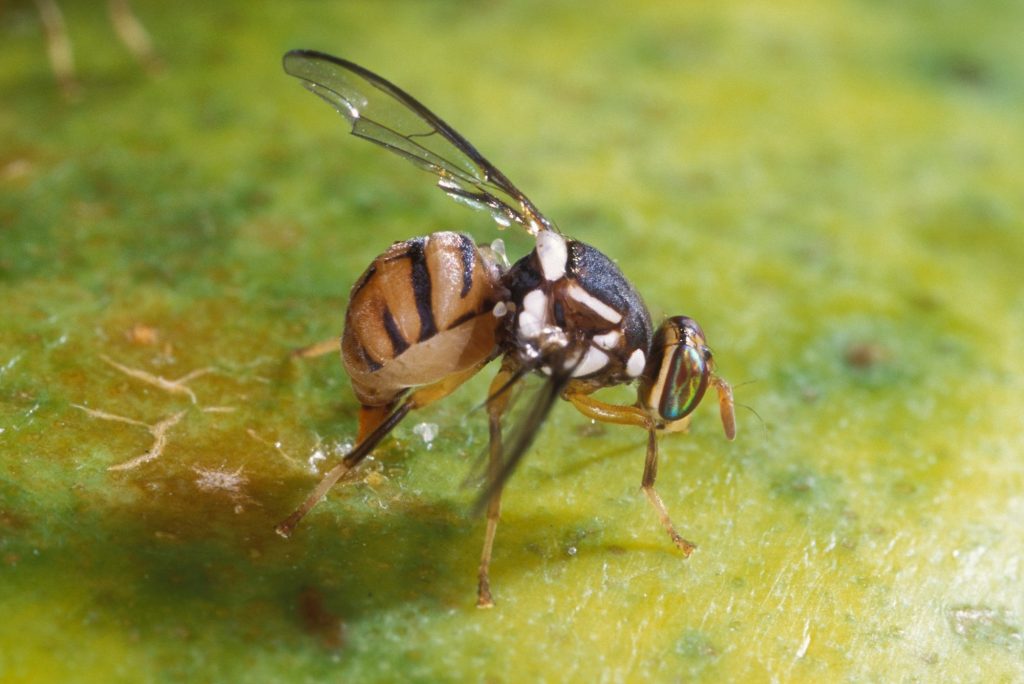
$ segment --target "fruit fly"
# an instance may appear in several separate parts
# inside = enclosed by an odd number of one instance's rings
[[[342,360],[361,408],[356,445],[320,482],[301,506],[277,527],[277,533],[288,538],[301,518],[411,412],[447,396],[494,359],[502,359],[486,399],[489,439],[486,485],[476,507],[486,510],[486,534],[478,572],[478,607],[493,606],[488,574],[503,488],[559,396],[592,420],[641,427],[649,434],[641,486],[674,544],[688,557],[696,546],[678,533],[656,488],[659,432],[683,430],[709,387],[716,391],[726,438],[735,436],[732,390],[718,375],[701,327],[688,316],[668,317],[656,331],[642,298],[614,263],[598,249],[563,235],[509,179],[445,122],[402,89],[357,64],[319,52],[298,49],[284,55],[284,70],[339,111],[350,122],[352,134],[386,148],[436,176],[438,188],[459,202],[488,211],[500,227],[516,225],[535,238],[535,249],[512,265],[465,235],[445,231],[396,243],[375,259],[352,288],[341,345]],[[519,423],[505,434],[501,421],[510,407],[512,390],[531,372],[545,378]],[[591,396],[597,389],[628,383],[638,385],[637,401],[631,405],[614,405]]]

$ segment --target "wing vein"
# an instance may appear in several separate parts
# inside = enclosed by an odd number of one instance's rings
[[[316,51],[294,50],[284,56],[284,71],[300,80],[306,88],[330,104],[349,121],[353,135],[380,145],[439,177],[440,188],[454,198],[477,208],[489,209],[494,220],[502,226],[518,223],[531,233],[557,229],[536,208],[534,204],[470,143],[435,114],[410,95],[385,79],[354,63]]]

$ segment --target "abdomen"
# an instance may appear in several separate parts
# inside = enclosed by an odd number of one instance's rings
[[[366,406],[387,405],[408,388],[429,384],[488,360],[497,354],[499,331],[504,322],[492,313],[495,305],[507,297],[497,266],[484,256],[468,236],[450,232],[441,232],[396,243],[374,260],[352,289],[342,341],[342,358],[358,399]]]

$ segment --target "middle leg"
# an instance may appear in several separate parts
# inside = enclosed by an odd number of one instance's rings
[[[489,428],[488,483],[495,482],[500,476],[503,464],[501,425],[501,418],[508,407],[510,394],[508,384],[513,376],[513,369],[504,363],[490,386],[487,402]],[[489,570],[496,531],[500,515],[500,501],[502,491],[500,487],[491,496],[487,503],[485,539],[478,571],[478,608],[490,608],[494,605],[489,582]]]

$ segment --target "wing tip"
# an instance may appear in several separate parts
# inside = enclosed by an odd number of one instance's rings
[[[313,57],[319,54],[314,51],[306,49],[290,49],[283,54],[282,59],[282,66],[285,72],[291,75],[296,75],[292,68],[296,60]]]

